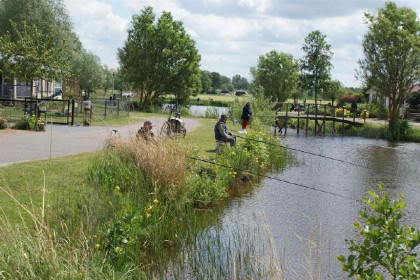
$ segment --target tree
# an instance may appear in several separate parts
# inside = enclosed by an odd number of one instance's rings
[[[330,78],[330,72],[332,65],[330,61],[333,54],[330,50],[330,45],[326,43],[325,36],[320,31],[316,30],[310,33],[305,39],[304,44],[301,49],[305,52],[305,56],[300,60],[300,64],[302,83],[303,87],[315,93],[315,103],[317,103],[318,94],[321,90],[326,88],[326,83]]]
[[[396,127],[401,107],[409,96],[412,88],[420,79],[420,24],[414,11],[406,7],[398,8],[394,2],[387,2],[384,8],[379,9],[377,16],[366,12],[365,20],[368,30],[364,37],[363,45],[364,58],[359,61],[361,70],[359,75],[369,87],[374,88],[378,94],[389,99],[388,105],[389,117],[389,127],[392,135],[396,130]]]
[[[212,72],[211,75],[212,84],[211,84],[214,91],[216,92],[216,89],[220,87],[222,84],[222,80],[221,75],[217,72]]]
[[[244,77],[241,77],[240,75],[236,75],[232,77],[232,86],[233,84],[234,88],[239,89],[248,90],[250,85],[249,84],[248,80]]]
[[[121,71],[126,78],[139,93],[141,105],[150,105],[157,98],[166,94],[173,94],[182,99],[185,99],[193,93],[200,89],[200,70],[199,68],[200,56],[194,42],[187,33],[183,27],[182,22],[173,20],[172,15],[164,11],[156,23],[152,7],[147,7],[142,10],[141,15],[134,15],[132,19],[132,27],[128,32],[128,36],[123,48],[118,50],[118,55],[121,67]]]
[[[105,73],[100,61],[99,57],[83,49],[78,53],[76,55],[75,53],[73,58],[74,60],[72,64],[71,72],[75,77],[79,77],[80,81],[80,85],[81,89],[88,93],[94,92],[96,89],[103,88],[103,84],[105,81]]]
[[[335,100],[342,95],[342,85],[340,81],[336,80],[330,80],[326,82],[326,86],[323,92],[323,98],[331,100],[332,105],[334,105],[334,100]]]
[[[68,65],[64,58],[62,45],[57,45],[54,39],[54,34],[51,30],[45,33],[41,32],[35,25],[29,26],[24,24],[18,28],[16,23],[12,23],[12,32],[7,32],[6,34],[0,37],[0,52],[1,56],[0,61],[2,65],[0,72],[5,78],[16,78],[24,80],[45,79],[53,80],[61,78]],[[15,39],[11,34],[15,34]]]
[[[379,195],[373,191],[369,191],[370,199],[364,198],[363,201],[371,208],[360,212],[361,222],[356,221],[353,225],[359,232],[362,240],[357,241],[352,238],[345,241],[349,246],[350,254],[347,258],[342,255],[337,257],[339,261],[343,263],[343,271],[347,272],[350,277],[356,277],[356,279],[384,279],[384,270],[394,279],[404,279],[408,280],[420,279],[420,255],[415,251],[420,242],[420,231],[413,227],[403,226],[399,224],[403,216],[403,210],[405,207],[402,196],[398,196],[397,200],[392,200],[388,193],[384,192],[382,186],[379,186]]]
[[[211,77],[211,73],[208,71],[200,71],[201,85],[202,89],[201,92],[203,93],[207,93],[211,88],[212,82]]]
[[[288,54],[282,53],[272,50],[264,55],[260,56],[258,61],[258,65],[250,70],[252,75],[253,75],[254,83],[253,87],[255,88],[259,86],[263,87],[265,95],[271,99],[275,99],[279,102],[283,102],[292,94],[296,91],[299,78],[298,65],[294,60],[292,56]]]

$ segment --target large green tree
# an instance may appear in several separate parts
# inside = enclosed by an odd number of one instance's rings
[[[364,58],[359,61],[361,69],[360,75],[367,85],[375,90],[379,94],[389,99],[388,105],[389,115],[389,123],[391,131],[393,132],[399,116],[400,109],[408,97],[413,86],[420,81],[420,24],[416,14],[413,10],[405,7],[398,7],[394,2],[387,2],[384,8],[381,8],[376,15],[368,13],[365,14],[365,21],[369,31],[364,35],[363,46]]]
[[[250,70],[253,76],[254,82],[253,88],[263,87],[265,96],[271,99],[275,99],[279,102],[283,102],[296,91],[299,79],[298,65],[297,63],[290,54],[280,53],[275,50],[272,50],[264,55],[260,56],[258,61],[258,65]]]
[[[326,41],[326,36],[322,34],[318,29],[308,34],[302,47],[303,52],[305,53],[304,57],[300,60],[301,78],[302,86],[307,89],[315,93],[315,103],[317,103],[319,93],[326,88],[327,82],[330,78],[330,72],[332,65],[330,61],[333,54],[330,49],[330,45]]]
[[[208,71],[202,70],[201,72],[200,70],[201,86],[201,92],[203,93],[207,93],[211,88],[212,82],[211,77],[211,73]]]
[[[244,77],[243,77],[239,74],[232,77],[232,83],[234,87],[234,88],[239,89],[248,90],[250,85],[249,84],[248,80]]]
[[[331,100],[332,104],[333,105],[334,105],[334,101],[340,97],[343,93],[343,88],[341,82],[337,80],[330,80],[326,82],[326,85],[323,92],[323,99],[326,99]]]
[[[157,98],[166,94],[173,94],[183,99],[196,92],[200,89],[200,70],[199,68],[200,56],[194,42],[187,33],[184,28],[182,22],[174,20],[172,16],[169,12],[163,12],[160,18],[156,22],[156,16],[151,7],[147,7],[142,10],[141,15],[134,15],[132,19],[132,27],[128,32],[128,36],[123,48],[118,50],[118,54],[122,72],[128,80],[139,93],[141,105],[150,105]]]

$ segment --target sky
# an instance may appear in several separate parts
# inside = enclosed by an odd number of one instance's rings
[[[127,31],[131,25],[131,19],[134,14],[139,14],[145,6],[152,6],[158,17],[165,11],[171,12],[174,19],[182,21],[186,30],[195,41],[201,56],[201,69],[218,72],[226,76],[231,77],[237,74],[250,78],[249,68],[257,65],[258,57],[274,49],[280,52],[289,53],[296,59],[303,57],[302,45],[306,36],[313,30],[319,30],[325,35],[333,53],[332,64],[332,78],[340,80],[346,87],[357,87],[362,84],[355,76],[358,65],[357,61],[363,56],[361,45],[366,29],[363,20],[365,12],[377,13],[377,9],[384,6],[385,1],[373,0],[64,0],[74,25],[74,29],[86,49],[99,56],[102,62],[111,68],[118,68],[117,50],[123,46],[127,36]],[[420,0],[398,0],[397,5],[412,8],[420,17]]]

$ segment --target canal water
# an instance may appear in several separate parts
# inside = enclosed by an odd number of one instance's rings
[[[345,275],[341,272],[341,265],[336,259],[337,254],[348,254],[344,239],[355,236],[357,232],[353,229],[352,224],[358,217],[358,212],[362,209],[362,205],[356,202],[335,196],[268,179],[264,179],[258,187],[232,200],[219,216],[219,225],[228,233],[243,227],[252,231],[258,229],[259,234],[270,237],[274,240],[275,248],[288,279],[346,279]],[[366,197],[367,190],[377,190],[376,186],[381,183],[385,186],[385,190],[393,195],[402,194],[406,195],[407,214],[404,218],[404,223],[420,227],[419,211],[418,206],[420,199],[420,143],[401,143],[391,146],[387,141],[350,137],[318,137],[298,135],[292,130],[281,142],[291,147],[367,166],[369,169],[297,152],[293,154],[295,160],[282,171],[271,174],[271,176],[356,199]]]

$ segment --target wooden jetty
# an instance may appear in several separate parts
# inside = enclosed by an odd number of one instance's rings
[[[343,128],[345,124],[355,126],[363,126],[363,123],[356,121],[356,113],[352,112],[352,117],[345,117],[344,108],[330,105],[328,104],[304,104],[278,103],[278,107],[275,118],[275,135],[278,129],[280,133],[284,128],[284,134],[287,134],[288,121],[291,119],[297,119],[297,135],[300,131],[300,122],[305,120],[305,133],[308,133],[308,124],[310,120],[315,121],[314,135],[326,134],[325,133],[326,122],[332,122],[334,133],[336,129],[336,123],[340,123]],[[343,113],[341,117],[336,117],[336,109],[343,109]]]

